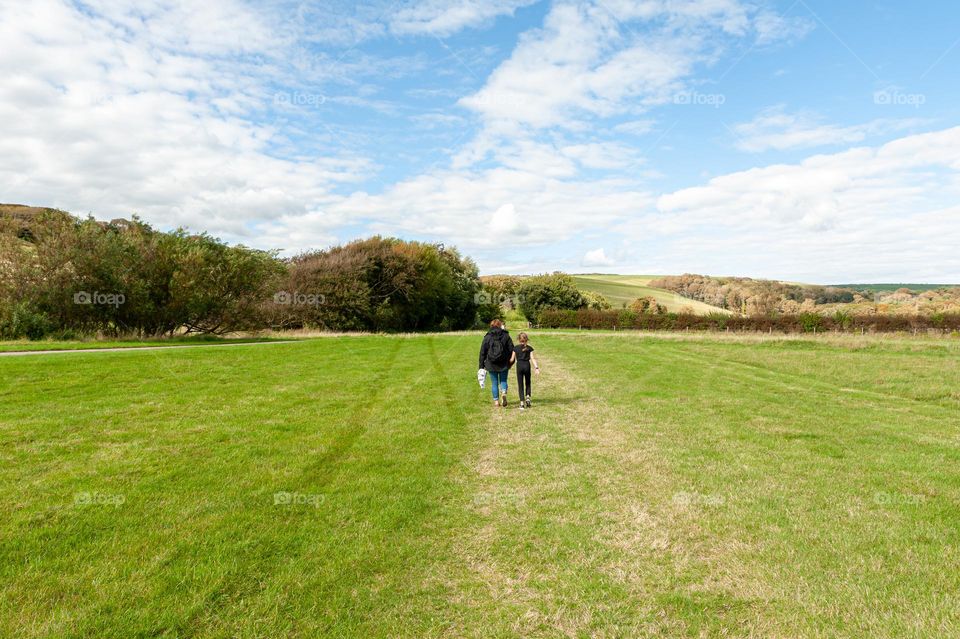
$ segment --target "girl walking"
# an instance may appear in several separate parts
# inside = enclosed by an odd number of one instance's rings
[[[541,372],[537,361],[533,355],[534,349],[529,343],[528,335],[524,332],[518,334],[518,344],[514,348],[514,356],[516,363],[519,396],[521,410],[531,407],[531,397],[532,393],[531,378],[531,363],[538,376]]]

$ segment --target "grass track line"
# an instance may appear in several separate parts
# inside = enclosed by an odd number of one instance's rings
[[[729,359],[724,359],[720,364],[708,354],[695,352],[688,349],[683,349],[688,357],[686,361],[697,362],[706,369],[723,369],[726,375],[731,372],[723,367],[730,365],[741,368],[740,374],[741,378],[757,382],[774,383],[794,392],[810,392],[822,394],[834,399],[841,395],[853,396],[857,395],[896,404],[901,407],[909,405],[915,415],[934,420],[942,419],[943,415],[936,416],[925,414],[921,411],[929,409],[954,416],[958,413],[954,408],[924,401],[913,397],[836,385],[818,380],[810,376],[799,373],[791,374],[752,363]],[[766,373],[770,376],[750,373]],[[793,385],[789,382],[800,382]]]
[[[391,343],[386,362],[376,373],[369,387],[371,392],[349,417],[342,432],[325,453],[303,468],[297,485],[321,488],[329,483],[337,470],[336,462],[346,454],[364,431],[373,411],[382,399],[381,395],[393,370],[403,341],[395,341]]]
[[[52,350],[17,351],[0,351],[0,357],[10,357],[36,355],[51,355],[67,353],[73,354],[84,353],[90,353],[144,351],[225,347],[267,345],[300,343],[304,340],[285,340],[280,341],[243,342],[235,343],[207,344],[181,345],[120,347],[64,349]]]

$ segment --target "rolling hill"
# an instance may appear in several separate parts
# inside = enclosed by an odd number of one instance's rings
[[[649,282],[661,276],[641,275],[580,274],[572,276],[580,289],[603,295],[614,308],[619,308],[641,297],[652,297],[672,312],[690,311],[697,314],[722,313],[729,313],[729,311],[701,302],[684,298],[670,291],[649,287]]]

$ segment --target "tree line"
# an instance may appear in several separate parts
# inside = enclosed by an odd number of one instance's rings
[[[693,274],[686,274],[678,276],[669,276],[650,281],[649,286],[669,290],[683,297],[708,304],[744,315],[766,315],[772,313],[798,314],[811,311],[818,305],[849,303],[862,299],[861,293],[849,288],[785,283],[777,281],[735,277],[715,277]]]
[[[192,234],[182,230],[163,232],[138,219],[103,222],[92,218],[80,219],[62,211],[0,205],[0,338],[68,337],[89,334],[158,336],[179,333],[221,334],[270,328],[318,328],[332,330],[406,331],[466,329],[485,319],[494,310],[484,305],[477,266],[452,247],[377,237],[281,260],[276,251],[262,251],[243,246],[230,246],[206,233]]]

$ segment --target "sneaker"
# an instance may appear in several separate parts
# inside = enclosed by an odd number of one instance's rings
[[[503,407],[505,407],[508,405],[507,398],[506,394],[502,394],[500,397],[501,404],[499,404]]]
[[[522,411],[525,410],[525,406],[523,402],[522,401],[519,405],[519,409]]]
[[[527,408],[531,407],[531,400],[530,396],[527,396],[525,402],[525,404]]]

